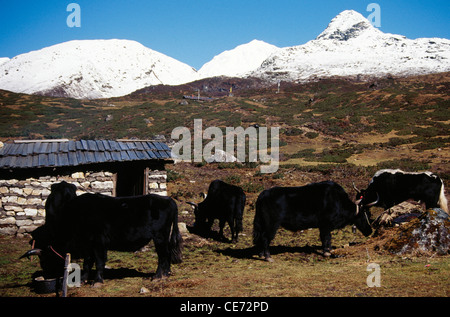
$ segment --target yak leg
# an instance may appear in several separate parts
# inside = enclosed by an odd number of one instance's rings
[[[258,240],[255,246],[258,251],[259,249],[259,257],[264,257],[265,260],[269,262],[273,262],[273,258],[272,260],[269,250],[269,248],[270,244],[274,237],[275,233],[269,237],[267,236],[267,232],[262,232],[264,233],[260,233]]]
[[[223,230],[225,226],[226,220],[224,219],[220,219],[219,222],[219,239],[223,240],[223,241],[227,240],[224,235],[223,232]],[[230,227],[231,229],[231,226]]]
[[[170,272],[170,258],[169,245],[168,243],[169,239],[167,236],[166,238],[160,237],[155,237],[154,240],[155,247],[158,257],[158,266],[154,278],[161,278],[164,276],[169,276]]]
[[[229,219],[228,222],[230,229],[232,238],[231,242],[233,243],[237,243],[238,241],[238,236],[239,232],[238,227],[237,221],[239,220],[231,218],[233,219]]]
[[[231,238],[232,236],[231,242],[233,243],[237,243],[238,241],[238,232],[239,231],[235,230],[234,224],[234,221],[232,220],[228,222],[229,224],[230,229],[231,233]]]
[[[331,232],[330,230],[320,229],[320,238],[322,242],[323,254],[323,255],[327,257],[331,256]]]
[[[103,275],[107,259],[107,250],[106,243],[104,243],[102,238],[101,238],[95,242],[94,254],[96,267],[96,276],[94,282],[94,286],[99,286],[98,282],[99,283],[103,283]]]
[[[261,250],[259,254],[260,257],[264,257],[266,261],[271,262],[273,262],[273,258],[272,260],[269,250],[270,244],[274,237],[278,229],[278,225],[274,226],[276,227],[270,229],[270,231],[267,227],[265,231],[260,233],[259,236],[256,247],[260,250]]]
[[[91,256],[93,255],[89,255],[85,257],[83,263],[83,272],[81,276],[81,281],[82,283],[86,283],[89,277],[90,272],[94,264],[94,258]]]
[[[103,283],[103,276],[106,263],[106,249],[103,253],[103,254],[96,256],[96,271],[97,271],[95,280],[94,281],[94,286],[98,286],[97,283]]]
[[[264,256],[265,260],[269,262],[273,262],[273,258],[272,260],[269,250],[269,247],[271,240],[267,239],[266,238],[263,242],[263,250],[260,254],[260,256]]]

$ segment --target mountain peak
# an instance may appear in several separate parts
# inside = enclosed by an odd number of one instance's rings
[[[224,51],[202,66],[198,72],[200,78],[220,76],[238,77],[259,67],[263,61],[269,57],[273,53],[280,49],[279,48],[263,41],[255,39],[248,43],[240,45],[231,50]]]
[[[0,88],[21,93],[35,93],[47,95],[89,99],[115,97],[128,94],[138,89],[157,84],[176,85],[188,82],[197,79],[197,73],[192,67],[170,57],[146,47],[139,42],[128,40],[109,39],[107,40],[75,40],[61,43],[38,50],[16,56],[12,59],[0,64]]]
[[[328,26],[316,39],[336,40],[345,41],[359,36],[364,32],[369,30],[373,30],[377,31],[366,18],[359,13],[353,10],[345,10],[332,19]]]

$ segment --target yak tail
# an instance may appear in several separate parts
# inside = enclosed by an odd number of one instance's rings
[[[444,185],[441,179],[442,184],[441,187],[440,195],[439,198],[438,203],[441,209],[445,211],[448,215],[449,211],[448,206],[448,202],[445,195],[444,189]]]
[[[171,263],[177,264],[182,262],[182,256],[183,240],[180,231],[178,227],[178,210],[176,207],[176,210],[172,224],[172,230],[169,243],[169,247],[171,259]]]

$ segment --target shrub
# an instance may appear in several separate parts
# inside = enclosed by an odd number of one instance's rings
[[[317,138],[319,135],[319,133],[313,132],[308,132],[304,135],[308,138],[311,139]]]

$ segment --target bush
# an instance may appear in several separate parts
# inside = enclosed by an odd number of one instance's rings
[[[422,161],[415,161],[411,159],[394,159],[396,160],[387,161],[379,163],[376,165],[378,169],[399,169],[403,170],[407,172],[411,172],[424,171],[430,169],[430,165],[426,162]]]
[[[319,135],[318,133],[314,132],[308,132],[304,135],[308,138],[311,139],[317,138]]]
[[[257,193],[263,191],[264,189],[263,185],[259,183],[248,182],[241,185],[241,186],[244,191],[244,192],[251,193]]]
[[[177,172],[169,169],[167,169],[167,182],[171,182],[184,178],[184,176]]]
[[[236,185],[240,184],[241,180],[241,177],[239,175],[233,174],[234,175],[229,175],[224,178],[223,181],[230,184]]]

